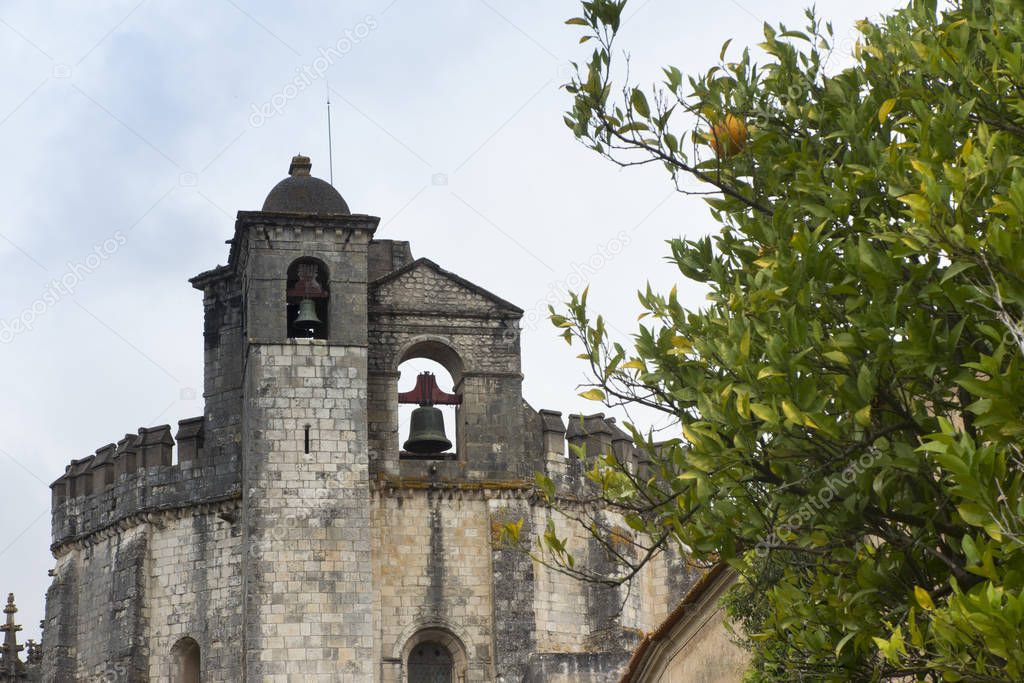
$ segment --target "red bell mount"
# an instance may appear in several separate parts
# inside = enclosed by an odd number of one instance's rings
[[[286,295],[290,298],[315,299],[328,297],[327,292],[322,288],[317,279],[317,266],[312,263],[300,263],[297,268],[298,279],[294,286],[287,291]]]
[[[438,387],[433,373],[423,372],[417,376],[416,385],[412,390],[398,393],[398,403],[403,404],[415,404],[423,406],[436,405],[459,405],[462,401],[462,396],[445,392]]]

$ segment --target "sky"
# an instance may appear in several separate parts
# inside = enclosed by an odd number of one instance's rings
[[[314,175],[329,178],[326,101],[330,91],[335,184],[354,212],[381,216],[378,238],[410,240],[414,257],[426,257],[523,308],[524,394],[534,408],[593,413],[597,405],[576,396],[584,368],[546,320],[547,304],[589,285],[591,306],[607,315],[612,333],[626,341],[640,311],[635,292],[647,284],[665,291],[677,284],[684,304],[697,309],[705,296],[666,261],[668,238],[704,236],[717,229],[700,198],[678,194],[658,167],[621,169],[579,145],[563,123],[569,62],[588,58],[579,28],[563,25],[580,7],[569,0],[391,0],[279,3],[249,0],[132,0],[80,3],[0,0],[0,199],[5,209],[0,218],[0,398],[0,592],[16,593],[23,638],[38,638],[50,568],[49,486],[67,463],[142,427],[202,415],[202,304],[186,279],[226,261],[236,211],[257,209],[296,153],[311,155]],[[723,41],[733,38],[732,54],[761,40],[764,20],[802,28],[805,0],[721,0],[713,2],[629,1],[619,46],[631,54],[631,76],[643,85],[656,82],[665,64],[696,74],[715,64]],[[895,8],[893,0],[821,1],[818,14],[833,21],[841,50],[853,48],[853,21]]]

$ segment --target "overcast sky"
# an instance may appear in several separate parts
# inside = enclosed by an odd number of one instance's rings
[[[595,405],[575,396],[583,368],[543,318],[548,299],[589,282],[592,302],[624,337],[640,312],[634,291],[648,282],[667,291],[679,278],[666,260],[666,238],[704,235],[716,229],[700,199],[676,195],[659,169],[620,170],[577,144],[561,120],[570,97],[560,89],[569,60],[586,58],[578,29],[562,22],[579,13],[577,2],[481,0],[434,2],[395,0],[281,3],[233,0],[56,3],[1,0],[0,5],[0,128],[2,217],[0,221],[0,501],[0,592],[15,591],[25,636],[38,638],[52,558],[49,552],[49,485],[69,462],[142,427],[202,414],[202,299],[186,279],[225,261],[236,211],[257,209],[297,152],[312,156],[314,175],[327,178],[326,80],[333,92],[334,181],[353,211],[382,217],[377,237],[411,240],[414,256],[428,258],[526,309],[523,357],[526,399],[536,408],[593,412]],[[759,43],[763,20],[801,26],[805,0],[633,1],[627,6],[621,46],[632,53],[631,73],[644,84],[657,80],[665,63],[695,74],[715,63],[722,42],[732,37],[734,47]],[[818,5],[848,50],[854,20],[895,7],[891,0],[827,1]],[[679,282],[684,302],[697,308],[703,292]]]

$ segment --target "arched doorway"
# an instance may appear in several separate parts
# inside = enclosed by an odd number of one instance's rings
[[[170,680],[174,683],[200,683],[201,664],[200,657],[200,648],[197,642],[189,637],[185,637],[176,642],[171,651],[171,675]]]
[[[409,655],[407,664],[408,678],[408,683],[453,683],[453,659],[451,654],[444,645],[431,641],[426,641],[415,645]]]
[[[466,683],[468,666],[467,651],[463,642],[445,625],[420,626],[419,630],[412,631],[415,626],[410,625],[410,634],[404,641],[404,645],[394,651],[395,659],[400,662],[403,670],[400,677],[401,683]]]

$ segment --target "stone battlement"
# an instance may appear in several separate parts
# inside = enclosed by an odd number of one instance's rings
[[[137,434],[127,434],[120,440],[97,449],[94,455],[71,461],[64,474],[51,484],[52,500],[52,546],[54,550],[143,513],[200,505],[240,496],[240,464],[234,456],[223,457],[223,453],[233,451],[204,443],[204,417],[180,420],[174,437],[170,425],[140,428]]]
[[[180,420],[175,434],[169,425],[140,428],[136,434],[127,434],[117,442],[100,447],[93,455],[71,461],[62,476],[52,483],[52,541],[54,550],[143,513],[196,506],[240,496],[240,461],[231,454],[237,451],[204,443],[204,417]],[[646,463],[643,453],[635,447],[629,434],[617,425],[616,420],[603,414],[569,414],[565,420],[561,412],[543,409],[537,412],[541,450],[526,459],[530,471],[520,473],[530,482],[534,471],[545,470],[564,493],[578,493],[585,485],[584,464],[574,453],[574,447],[585,450],[588,459],[610,451],[637,473]],[[440,464],[442,478],[453,481],[467,477],[463,468],[454,462]]]
[[[542,409],[538,411],[541,422],[541,430],[544,437],[545,451],[556,450],[560,441],[565,441],[572,445],[586,447],[588,456],[591,456],[611,450],[623,460],[627,461],[635,456],[632,437],[618,425],[615,417],[606,417],[604,413],[597,413],[589,415],[577,414],[569,414],[567,421],[563,421],[562,413],[554,410]]]
[[[588,461],[599,455],[612,452],[631,472],[642,473],[649,462],[642,450],[636,448],[631,436],[618,425],[614,417],[606,417],[604,413],[568,415],[568,419],[563,422],[562,413],[552,410],[542,409],[538,411],[547,474],[564,493],[577,493],[584,484],[584,463],[576,454],[580,449]]]

